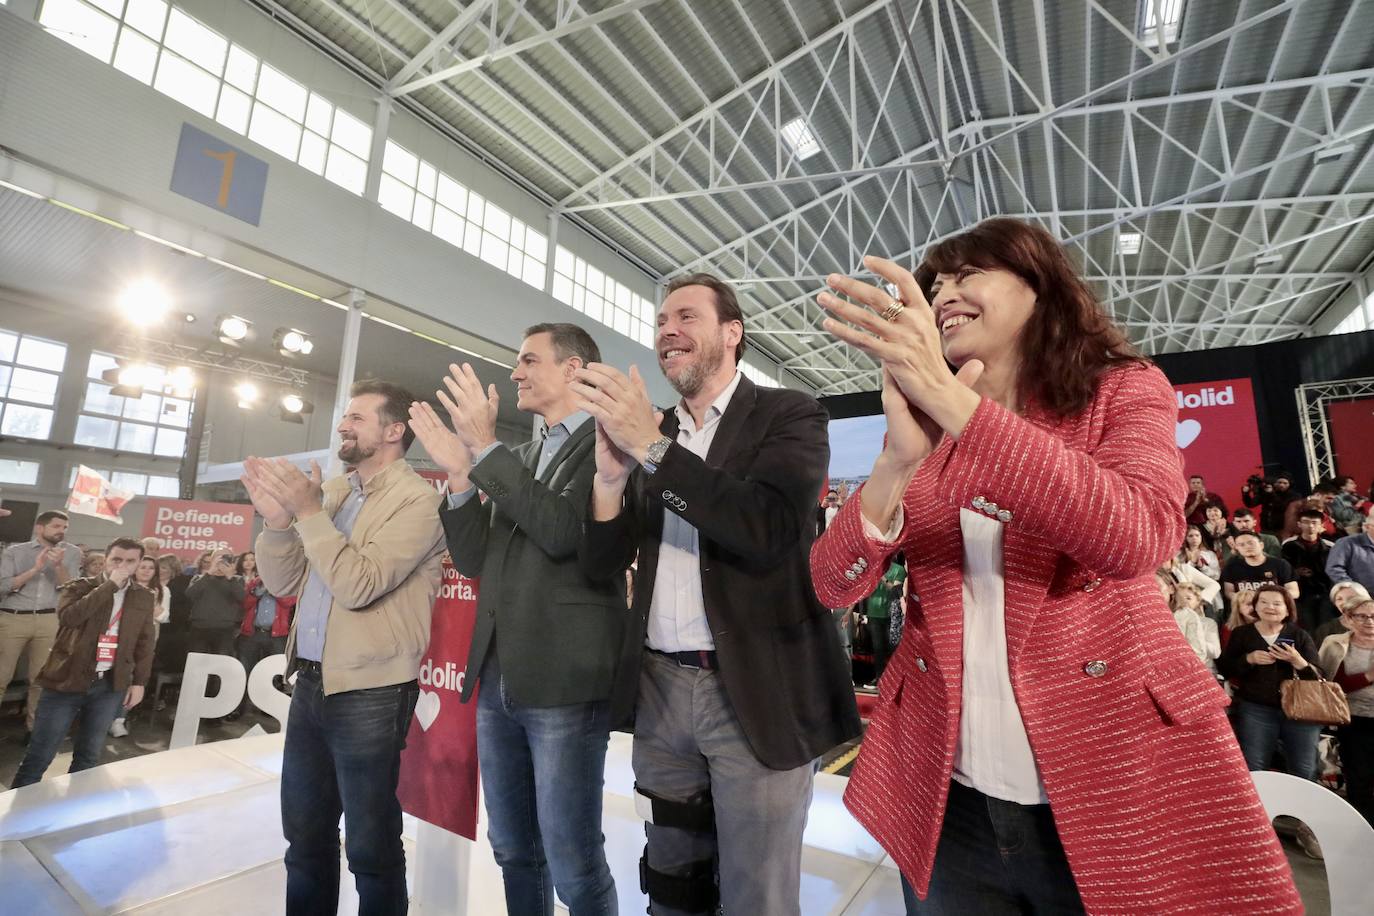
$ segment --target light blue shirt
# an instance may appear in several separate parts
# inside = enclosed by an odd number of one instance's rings
[[[333,599],[331,590],[317,571],[312,569],[297,605],[296,654],[300,659],[322,662],[328,619]],[[334,525],[346,538],[350,536],[366,497],[359,476],[355,470],[347,476],[351,489],[333,517]]]
[[[258,597],[254,622],[254,626],[260,628],[270,627],[274,624],[277,608],[277,599],[266,591],[264,586],[260,585],[255,591]]]
[[[551,428],[541,422],[541,432],[542,443],[535,476],[540,478],[555,458],[562,447],[583,423],[590,419],[590,414],[584,411],[575,411]],[[476,492],[476,486],[471,486],[466,490],[457,494],[448,494],[448,504],[450,508],[458,508],[467,502]],[[474,466],[487,457],[500,443],[493,443],[477,455]]]

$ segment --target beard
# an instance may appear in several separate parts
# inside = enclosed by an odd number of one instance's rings
[[[723,335],[718,330],[715,337],[697,350],[698,359],[681,369],[676,378],[668,377],[669,384],[683,397],[692,397],[699,393],[706,382],[721,366],[725,357]]]
[[[337,454],[340,460],[349,466],[355,466],[376,454],[377,450],[375,447],[369,448],[360,445],[356,439],[343,439]]]

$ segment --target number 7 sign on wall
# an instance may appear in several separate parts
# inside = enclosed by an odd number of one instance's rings
[[[255,226],[259,223],[266,185],[268,167],[267,163],[189,124],[183,124],[171,182],[172,191]]]

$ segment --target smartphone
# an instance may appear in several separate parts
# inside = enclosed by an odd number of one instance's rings
[[[1274,643],[1275,647],[1284,646],[1295,647],[1296,641],[1294,638],[1285,636],[1279,636]]]

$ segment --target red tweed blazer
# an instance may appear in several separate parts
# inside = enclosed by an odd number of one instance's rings
[[[883,846],[923,897],[927,890],[945,809],[960,717],[963,621],[961,507],[992,514],[1004,522],[1006,636],[1011,680],[1072,872],[1089,913],[1301,913],[1288,864],[1266,817],[1224,714],[1225,696],[1188,647],[1158,592],[1151,572],[1182,542],[1185,483],[1175,439],[1176,405],[1172,387],[1158,369],[1135,366],[1106,373],[1091,406],[1063,421],[1032,408],[1022,418],[985,398],[957,443],[946,438],[921,466],[903,499],[904,525],[897,546],[872,540],[863,533],[859,498],[851,498],[812,550],[812,572],[817,595],[827,607],[847,606],[871,592],[898,545],[906,552],[911,592],[903,637],[880,684],[880,698],[845,796],[847,806]]]

